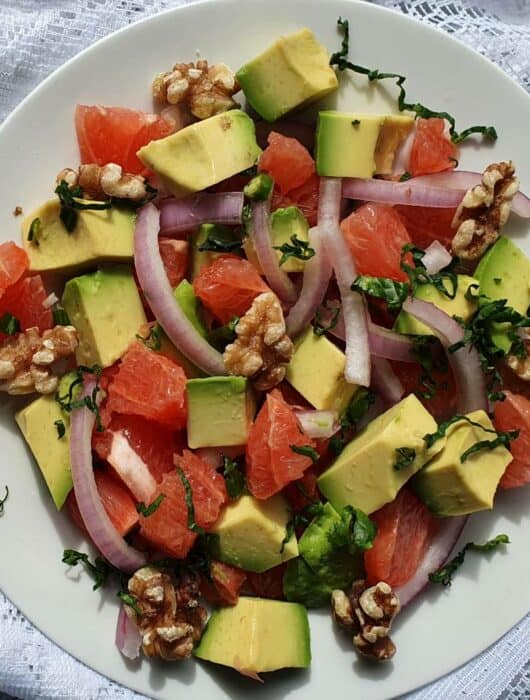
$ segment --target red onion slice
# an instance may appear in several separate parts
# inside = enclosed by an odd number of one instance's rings
[[[429,575],[444,565],[448,559],[462,532],[469,516],[459,516],[440,519],[439,528],[432,540],[413,578],[401,586],[395,589],[401,604],[402,608],[412,601],[429,583]]]
[[[438,240],[434,240],[427,248],[421,261],[429,274],[435,274],[450,264],[452,260],[452,256],[442,244]]]
[[[393,405],[399,402],[403,397],[405,390],[401,382],[393,370],[389,362],[385,359],[376,357],[372,357],[372,385],[386,402]]]
[[[480,409],[488,411],[486,384],[477,349],[470,345],[463,347],[452,353],[447,351],[449,347],[463,340],[464,330],[454,319],[431,303],[410,297],[403,303],[403,309],[415,318],[428,326],[439,338],[446,351],[448,360],[454,375],[458,389],[457,402],[457,412],[464,414]]]
[[[169,124],[172,129],[172,134],[178,131],[192,123],[196,120],[189,109],[187,103],[179,103],[181,104],[170,105],[166,107],[161,111],[160,116]]]
[[[176,199],[170,198],[162,200],[160,204],[160,234],[165,235],[170,235],[196,228],[203,223],[213,223],[229,225],[241,224],[244,201],[244,192],[228,192],[226,193],[199,193],[183,199]]]
[[[59,300],[55,292],[51,292],[42,303],[43,308],[48,309],[55,305]]]
[[[115,639],[116,645],[120,652],[128,659],[133,660],[139,657],[142,640],[140,633],[136,625],[132,622],[127,614],[124,606],[121,605],[117,621],[116,634]]]
[[[145,555],[127,544],[114,527],[101,501],[95,482],[92,459],[91,440],[95,422],[95,414],[86,407],[74,409],[71,416],[70,453],[72,476],[75,494],[81,516],[90,537],[103,556],[115,567],[131,574],[146,563]],[[84,384],[83,396],[91,396],[96,385],[93,379],[87,379]]]
[[[392,360],[403,362],[415,362],[416,360],[412,353],[414,345],[410,338],[401,334],[370,322],[369,325],[369,345],[372,356]]]
[[[399,204],[413,206],[424,206],[436,208],[456,208],[460,203],[468,190],[481,182],[482,174],[469,171],[447,171],[447,172],[421,176],[412,178],[404,182],[398,182],[386,180],[355,178],[344,179],[343,190],[343,196],[347,198],[394,204]],[[512,211],[517,215],[523,218],[530,218],[530,197],[519,191],[515,196],[512,203]]]
[[[129,489],[137,501],[141,501],[145,503],[150,503],[157,492],[157,483],[145,462],[132,447],[123,431],[108,431],[112,435],[110,452],[107,458],[108,463],[112,466],[120,478]]]
[[[258,201],[252,203],[252,221],[251,232],[258,261],[270,287],[282,301],[292,304],[296,301],[297,295],[296,288],[286,272],[281,269],[276,251],[272,246],[272,235],[270,225],[270,200]]]
[[[370,355],[369,351],[367,317],[364,301],[358,293],[351,290],[351,285],[357,275],[353,258],[344,238],[339,225],[342,185],[342,179],[322,177],[320,183],[318,219],[318,226],[324,238],[327,255],[334,270],[340,292],[345,328],[346,354],[345,376],[346,382],[366,386],[370,386]]]
[[[290,310],[286,318],[287,334],[294,337],[307,327],[324,299],[332,272],[323,244],[322,233],[316,227],[309,230],[309,243],[316,254],[305,263],[302,287],[299,297],[295,304]]]
[[[331,438],[340,428],[340,424],[338,420],[338,415],[335,411],[319,410],[295,410],[295,414],[302,429],[308,437],[317,439],[324,438]]]
[[[160,256],[158,239],[160,214],[151,202],[140,209],[137,218],[134,245],[134,254],[135,268],[140,285],[155,316],[174,345],[195,365],[210,375],[225,375],[226,372],[221,354],[210,345],[198,332],[182,311],[175,299]]]

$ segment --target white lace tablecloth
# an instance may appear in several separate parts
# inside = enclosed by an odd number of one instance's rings
[[[121,27],[160,10],[187,3],[191,0],[0,0],[0,123],[28,92],[55,68],[97,39]],[[107,680],[81,664],[53,644],[30,624],[0,592],[0,700],[12,697],[27,699],[52,699],[120,698],[132,700],[142,697]],[[442,28],[486,55],[523,86],[530,91],[530,0],[377,0],[376,4],[387,6]],[[408,696],[406,700],[510,700],[530,698],[530,615],[490,649],[461,669],[429,686]]]

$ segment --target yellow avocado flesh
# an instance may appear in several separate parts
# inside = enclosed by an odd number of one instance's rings
[[[69,426],[54,396],[41,396],[16,414],[16,421],[40,469],[57,508],[61,509],[67,497],[73,486],[70,465]],[[65,424],[65,435],[60,439],[54,422],[60,420]]]
[[[335,73],[329,64],[329,55],[325,47],[320,44],[309,29],[305,28],[290,35],[281,37],[264,52],[241,68],[236,76],[250,105],[267,121],[272,122],[288,112],[306,105],[323,97],[338,88],[338,81]]]
[[[489,300],[507,299],[507,304],[521,314],[526,315],[530,302],[530,259],[508,238],[502,235],[492,248],[488,250],[481,260],[475,271],[475,275],[480,283],[481,293]],[[507,352],[511,349],[512,342],[503,328],[503,324],[495,324],[492,334],[492,339],[496,346]]]
[[[218,559],[231,565],[255,572],[263,572],[297,556],[299,552],[296,537],[292,536],[282,549],[282,543],[285,537],[287,524],[291,516],[288,506],[282,495],[278,494],[266,500],[257,499],[249,495],[244,495],[226,507],[212,529],[218,537],[214,547],[214,554]]]
[[[43,272],[52,271],[70,274],[89,266],[102,262],[130,262],[133,258],[133,242],[136,214],[131,208],[114,206],[107,210],[98,211],[84,210],[78,212],[77,224],[73,232],[69,233],[60,220],[60,202],[56,199],[45,203],[24,220],[22,226],[22,237],[23,245],[29,257],[30,270],[34,272]],[[37,240],[38,244],[27,240],[31,224],[37,217],[40,221],[41,227]]]
[[[262,151],[256,143],[254,123],[250,117],[240,110],[231,110],[190,125],[165,138],[152,141],[139,150],[137,154],[144,164],[158,174],[175,197],[180,198],[192,193],[200,191],[224,180],[254,165]]]
[[[292,244],[291,238],[294,234],[300,241],[309,242],[309,226],[304,216],[298,207],[294,206],[288,206],[290,207],[280,208],[272,212],[270,219],[272,243],[274,247],[278,247],[284,244]],[[251,235],[244,238],[243,248],[247,257],[257,270],[262,274],[261,267],[255,249]],[[289,273],[303,272],[305,267],[305,261],[295,257],[289,257],[281,266],[282,270]],[[279,250],[275,250],[279,262],[283,253]]]
[[[437,425],[434,419],[414,395],[411,394],[371,422],[363,431],[350,442],[332,465],[318,479],[319,489],[337,510],[349,505],[359,508],[368,514],[373,512],[394,499],[402,486],[435,454],[444,447],[444,439],[438,440],[429,450],[423,439],[425,435],[436,431]],[[398,470],[394,467],[400,455],[395,451],[401,448],[407,448],[415,451],[415,458],[408,467]]]
[[[461,456],[468,448],[480,441],[493,439],[494,435],[460,420],[448,429],[445,447],[414,478],[413,485],[418,495],[432,512],[441,516],[457,516],[492,508],[495,494],[498,484],[507,466],[512,460],[512,454],[503,446],[499,446],[492,450],[482,450],[470,456],[462,464]],[[491,430],[493,426],[486,413],[481,410],[468,414],[468,418]]]
[[[296,603],[241,596],[235,606],[225,607],[214,611],[194,655],[198,658],[233,668],[241,672],[269,672],[284,668],[308,668],[311,662],[310,633],[307,612],[304,606]]]
[[[358,389],[357,385],[348,384],[344,378],[345,354],[324,336],[317,336],[310,326],[295,342],[295,348],[293,356],[287,368],[286,379],[303,397],[317,409],[322,410],[334,410],[341,413],[345,410],[354,394]]]
[[[147,321],[131,269],[124,266],[113,266],[71,279],[66,284],[62,299],[62,303],[69,317],[79,334],[79,344],[76,354],[77,364],[88,365],[98,364],[103,367],[110,366],[123,355],[131,342],[135,340],[140,329]]]
[[[422,284],[418,286],[414,295],[418,299],[432,303],[450,316],[456,316],[468,321],[475,312],[478,306],[478,301],[473,298],[467,298],[466,294],[471,286],[480,284],[475,278],[465,275],[457,275],[457,289],[455,297],[451,299],[443,294],[432,284]],[[403,334],[426,335],[433,335],[433,331],[423,323],[417,320],[405,311],[401,311],[396,320],[394,330]],[[448,280],[443,280],[444,287],[451,292],[453,287]]]
[[[371,114],[349,113],[328,110],[319,112],[316,136],[316,163],[317,173],[322,176],[370,178],[378,172],[385,173],[391,172],[395,151],[413,126],[413,119],[409,117]]]
[[[251,388],[246,378],[233,376],[227,377],[213,377],[190,379],[187,383],[188,415],[187,426],[188,444],[190,448],[245,445],[247,441],[248,433],[255,411],[255,404]]]

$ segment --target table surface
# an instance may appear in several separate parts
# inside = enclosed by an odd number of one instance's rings
[[[42,79],[72,56],[102,36],[153,13],[190,2],[190,0],[32,0],[0,0],[0,122]],[[0,700],[43,698],[83,699],[100,697],[138,700],[142,697],[107,680],[89,669],[58,648],[30,624],[0,592]],[[442,28],[490,58],[530,92],[530,0],[375,0],[374,4],[386,6]],[[425,688],[408,695],[407,700],[431,700],[475,698],[482,700],[522,700],[530,697],[530,615],[487,651],[457,671]]]

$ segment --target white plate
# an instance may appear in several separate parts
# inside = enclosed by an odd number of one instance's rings
[[[334,632],[328,613],[311,613],[313,664],[308,672],[280,672],[261,686],[210,664],[192,662],[181,664],[126,663],[113,645],[117,607],[115,597],[92,592],[89,577],[76,569],[69,573],[60,560],[64,547],[85,548],[83,540],[65,516],[57,513],[14,423],[12,400],[0,405],[0,494],[6,482],[12,491],[0,524],[0,586],[25,615],[56,643],[96,670],[129,687],[157,698],[240,698],[248,696],[312,700],[345,693],[364,700],[389,697],[407,691],[447,673],[483,650],[516,623],[530,609],[528,489],[500,494],[494,512],[473,517],[463,539],[484,540],[499,532],[508,532],[513,543],[490,558],[471,554],[450,590],[433,589],[401,616],[394,635],[398,650],[394,662],[380,667],[366,666],[357,660],[348,641]],[[513,158],[524,189],[530,192],[530,156],[528,148],[529,97],[492,64],[440,32],[378,7],[339,0],[268,0],[264,2],[218,0],[172,10],[129,27],[89,48],[52,75],[13,113],[0,130],[0,161],[4,173],[0,195],[0,237],[19,239],[19,222],[10,214],[17,204],[27,213],[50,195],[56,172],[78,162],[72,111],[77,101],[151,109],[150,83],[154,74],[180,60],[193,60],[198,49],[212,62],[221,60],[236,68],[280,35],[308,25],[332,51],[341,43],[334,24],[339,14],[350,19],[352,56],[358,63],[406,74],[410,98],[455,114],[460,128],[479,123],[496,124],[500,136],[494,148],[462,148],[461,168],[481,169],[492,160]],[[390,108],[385,85],[367,86],[365,79],[353,79],[362,89],[354,93],[348,74],[343,76],[338,108],[373,111]],[[510,227],[528,253],[530,249],[523,227]]]

